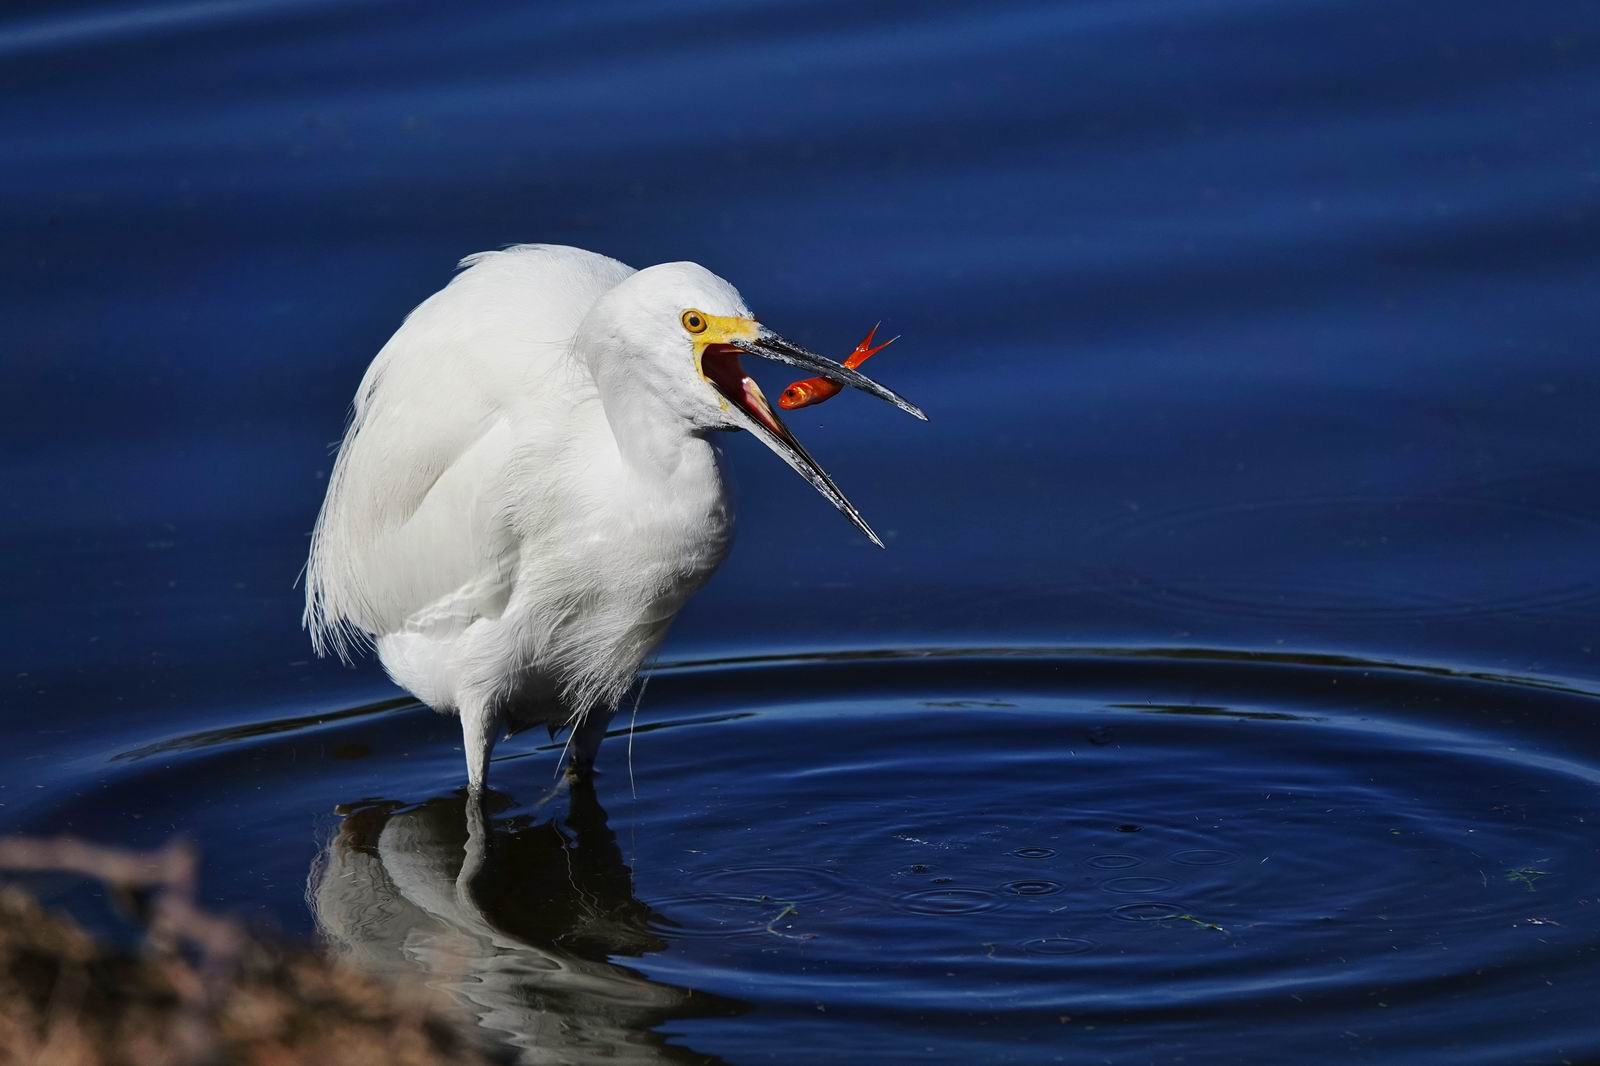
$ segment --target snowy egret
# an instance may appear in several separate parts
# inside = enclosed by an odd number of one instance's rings
[[[706,437],[715,431],[748,429],[797,471],[879,547],[883,545],[831,479],[789,432],[738,360],[743,353],[789,363],[874,394],[923,419],[921,410],[858,372],[787,341],[755,321],[735,287],[693,262],[664,264],[637,271],[605,256],[570,247],[527,245],[467,257],[451,282],[416,308],[374,359],[360,384],[311,542],[304,619],[317,651],[343,657],[371,642],[392,679],[433,708],[460,715],[470,790],[481,793],[493,744],[505,730],[535,725],[570,726],[571,771],[587,772],[619,701],[687,598],[705,582],[728,551],[732,516],[716,450]]]

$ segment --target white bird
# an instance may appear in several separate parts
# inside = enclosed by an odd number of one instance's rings
[[[748,429],[803,476],[881,548],[882,544],[830,478],[792,436],[739,362],[742,352],[789,363],[880,396],[922,419],[922,411],[859,373],[784,340],[755,321],[735,287],[693,262],[664,264],[637,271],[605,256],[566,246],[525,245],[467,257],[450,283],[415,309],[372,362],[362,379],[311,541],[303,621],[319,654],[349,654],[371,642],[392,679],[432,708],[460,715],[470,790],[481,793],[494,741],[510,728],[571,726],[569,772],[587,773],[617,704],[686,601],[728,553],[732,516],[716,449],[707,438],[717,431]]]

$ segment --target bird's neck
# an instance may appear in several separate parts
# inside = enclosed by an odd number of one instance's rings
[[[600,399],[621,459],[630,472],[654,484],[666,486],[685,481],[717,477],[715,450],[699,431],[671,410],[651,391],[636,388],[609,390],[601,387]]]

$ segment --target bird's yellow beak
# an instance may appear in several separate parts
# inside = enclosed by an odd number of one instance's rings
[[[754,319],[731,316],[708,315],[703,315],[706,324],[703,332],[695,335],[700,347],[716,344],[730,345],[737,341],[754,342],[763,329]]]
[[[719,393],[726,408],[737,413],[748,428],[803,477],[880,548],[884,545],[833,481],[789,431],[752,378],[747,375],[740,364],[740,354],[747,353],[809,369],[828,378],[877,394],[925,421],[922,411],[887,389],[854,370],[788,342],[751,319],[702,315],[706,326],[696,336],[695,350],[699,373]]]

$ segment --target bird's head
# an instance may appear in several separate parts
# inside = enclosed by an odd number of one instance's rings
[[[650,389],[663,406],[697,430],[749,430],[800,474],[877,545],[883,544],[824,470],[798,442],[741,364],[743,354],[786,363],[878,396],[922,420],[927,418],[920,409],[866,376],[782,338],[755,319],[734,286],[695,263],[673,263],[651,267],[630,276],[598,300],[583,328],[592,341],[589,351],[615,353],[610,357],[590,358],[590,370],[604,389],[607,381],[626,376],[626,387]]]

